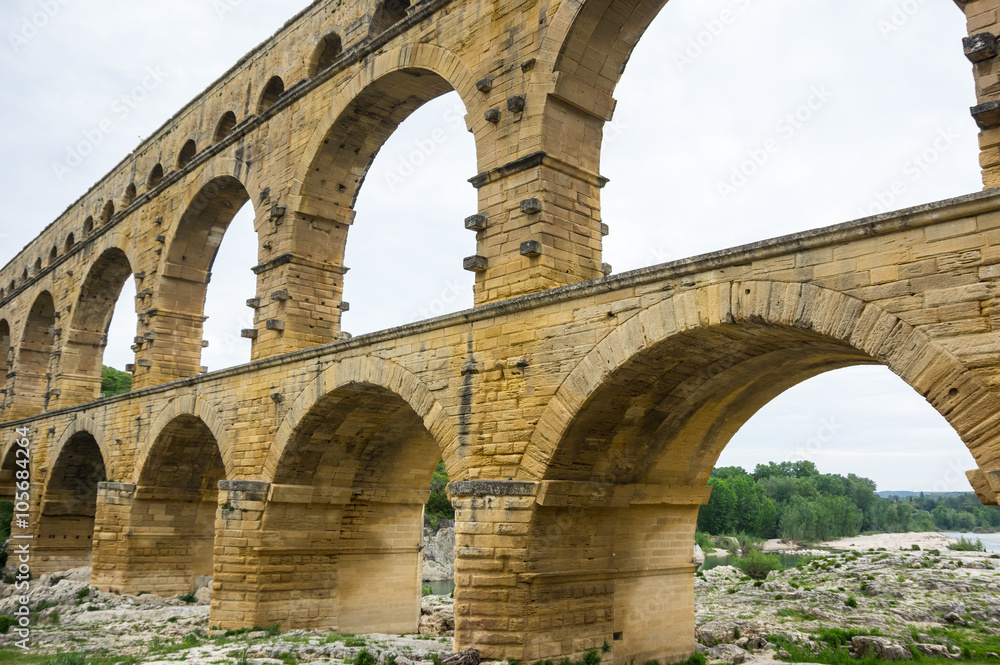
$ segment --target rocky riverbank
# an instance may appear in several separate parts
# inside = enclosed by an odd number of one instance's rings
[[[871,548],[813,558],[795,568],[771,573],[766,581],[753,581],[729,566],[717,567],[695,576],[697,647],[714,663],[742,663],[761,660],[829,661],[833,649],[859,656],[870,654],[884,660],[907,659],[916,653],[947,659],[990,662],[1000,650],[1000,556],[942,550],[882,550]],[[454,622],[452,599],[442,596],[424,597],[419,634],[357,636],[300,630],[280,633],[278,628],[238,633],[210,632],[207,588],[192,597],[166,599],[102,593],[88,585],[89,571],[82,569],[33,581],[33,599],[35,610],[31,649],[35,653],[87,653],[113,656],[122,662],[149,665],[172,662],[203,663],[344,663],[356,661],[363,648],[382,664],[412,665],[451,651]],[[15,605],[10,586],[0,590],[0,615],[10,615]],[[0,635],[0,650],[14,651],[14,631]]]

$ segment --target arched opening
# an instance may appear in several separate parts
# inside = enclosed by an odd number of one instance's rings
[[[178,168],[183,168],[188,165],[197,153],[197,148],[194,140],[188,140],[183,146],[179,154],[177,164]]]
[[[28,282],[29,277],[29,273],[27,268],[24,268],[22,272],[21,278],[23,284]]]
[[[88,237],[93,231],[94,227],[94,222],[93,217],[88,216],[84,222],[83,228],[84,238]]]
[[[692,545],[699,505],[708,499],[707,480],[724,447],[746,422],[777,395],[808,379],[839,368],[889,363],[942,414],[951,418],[986,393],[955,368],[934,380],[912,369],[914,359],[936,355],[941,363],[955,362],[916,333],[895,337],[872,332],[860,322],[862,305],[833,297],[820,303],[821,296],[778,287],[763,306],[759,290],[733,285],[732,323],[708,324],[708,320],[728,320],[695,305],[695,293],[684,301],[694,315],[687,324],[664,323],[667,333],[650,324],[648,340],[624,343],[616,336],[607,340],[579,365],[555,399],[560,406],[544,415],[533,445],[554,446],[542,480],[553,486],[533,516],[526,558],[540,578],[549,578],[535,607],[541,616],[561,611],[549,598],[576,597],[579,581],[560,576],[589,574],[588,585],[601,579],[603,593],[590,595],[581,610],[599,618],[587,628],[595,637],[615,631],[614,662],[651,658],[673,661],[694,650]],[[954,420],[960,435],[978,431],[991,409],[985,409],[974,423]],[[969,437],[970,449],[989,446],[996,435],[984,431]],[[778,302],[802,314],[777,321],[774,312]],[[659,571],[637,579],[611,571]],[[572,395],[584,383],[587,367],[593,389]],[[633,318],[628,334],[644,329]],[[671,317],[675,303],[668,300]]]
[[[328,133],[320,151],[313,157],[308,176],[302,186],[303,196],[318,213],[306,246],[314,259],[351,267],[347,276],[337,279],[351,310],[344,316],[344,328],[357,335],[471,307],[474,275],[461,269],[461,258],[475,253],[476,236],[451,219],[464,219],[477,209],[476,191],[466,183],[476,164],[475,144],[464,125],[465,107],[447,80],[427,70],[409,69],[390,73],[367,86],[338,117]],[[427,208],[412,205],[447,180],[460,183],[461,193],[450,189],[448,197],[435,197]],[[404,232],[385,234],[390,219],[407,219]],[[405,122],[406,131],[396,131]],[[393,262],[385,257],[401,257]]]
[[[257,261],[256,235],[253,231],[253,206],[248,204],[250,197],[240,180],[227,176],[211,181],[194,197],[180,221],[167,251],[163,280],[171,288],[159,290],[164,294],[158,305],[183,317],[184,324],[171,325],[167,315],[154,318],[157,355],[163,353],[164,347],[171,350],[175,365],[162,368],[174,376],[189,376],[199,373],[204,339],[209,342],[207,353],[228,352],[227,359],[239,354],[241,363],[250,360],[242,355],[250,345],[239,336],[241,328],[253,328],[252,311],[244,304],[256,291],[256,283],[251,269]],[[227,251],[230,244],[239,245],[239,256],[224,257],[217,270],[225,278],[217,289],[208,289],[220,249],[233,221],[245,205],[247,211],[241,216],[239,236],[244,242],[225,243]],[[246,289],[241,297],[234,297],[237,288]],[[201,320],[206,314],[210,317],[207,323]],[[212,338],[205,336],[211,330]]]
[[[165,596],[190,593],[198,586],[207,585],[204,579],[213,575],[213,552],[219,481],[227,478],[217,440],[208,427],[198,416],[182,415],[174,419],[158,433],[139,472],[130,528],[136,533],[148,533],[149,543],[136,545],[143,551],[136,552],[122,579],[123,588],[131,593],[150,592]]]
[[[383,0],[374,14],[371,21],[369,32],[369,36],[375,36],[380,34],[399,22],[406,18],[407,12],[411,4],[409,0]]]
[[[221,141],[231,134],[237,123],[236,115],[231,111],[224,114],[217,125],[214,137],[214,142],[217,143]]]
[[[55,246],[53,246],[50,251],[49,255],[48,264],[51,266],[55,262],[58,257],[58,248]]]
[[[259,115],[263,113],[276,103],[284,92],[285,88],[282,78],[278,76],[274,76],[269,80],[262,93],[257,108],[257,114]]]
[[[24,461],[20,467],[17,462],[18,458],[17,450],[19,446],[12,442],[7,443],[8,447],[7,453],[0,464],[0,501],[12,501],[15,497],[16,484],[17,480],[16,473],[19,469],[24,470]],[[25,459],[22,455],[21,460]]]
[[[164,170],[161,164],[157,163],[150,172],[147,182],[147,190],[153,189],[159,185],[163,178],[164,174]]]
[[[37,548],[31,567],[40,574],[91,566],[98,484],[107,479],[106,465],[96,438],[86,432],[79,432],[71,437],[65,444],[54,463],[45,486],[37,529]]]
[[[42,269],[42,260],[41,258],[37,258],[34,265],[34,274],[36,275],[40,273]]]
[[[4,378],[0,385],[6,389],[9,385],[6,376],[9,372],[13,364],[12,353],[12,345],[10,325],[6,319],[0,319],[0,373]],[[0,409],[6,406],[10,398],[7,390],[0,397]],[[4,296],[3,290],[0,290],[0,299]]]
[[[36,299],[28,313],[22,340],[18,350],[14,369],[16,373],[15,382],[15,397],[11,411],[19,416],[33,415],[44,411],[47,406],[47,395],[51,374],[50,365],[55,347],[55,310],[53,298],[49,292],[43,292]]]
[[[338,34],[332,32],[323,36],[317,45],[308,67],[309,78],[313,78],[320,72],[332,66],[333,64],[343,51],[342,40]]]
[[[601,193],[602,216],[611,232],[604,240],[604,259],[619,272],[974,192],[981,188],[976,131],[968,116],[973,92],[967,78],[969,63],[959,48],[927,48],[927,44],[955,45],[966,35],[966,17],[952,5],[940,4],[911,17],[904,29],[888,34],[873,26],[890,26],[892,13],[874,5],[796,5],[790,12],[759,11],[746,5],[722,8],[706,3],[625,2],[604,0],[584,3],[560,49],[558,69],[616,100],[612,122],[594,121],[587,126],[604,134],[600,153],[588,163],[611,181]],[[802,54],[789,70],[784,54],[759,39],[760,33],[781,29],[789,51]],[[874,158],[857,162],[860,145],[871,147]],[[900,80],[891,73],[910,68],[920,74]],[[898,99],[913,100],[901,110]],[[786,69],[780,78],[770,73]]]
[[[95,261],[85,279],[74,307],[63,354],[61,382],[61,404],[65,406],[86,403],[101,396],[102,370],[113,318],[125,319],[127,337],[118,341],[120,348],[116,349],[117,370],[124,370],[124,365],[120,361],[131,345],[132,338],[137,334],[137,318],[128,314],[134,310],[131,302],[126,301],[126,311],[115,317],[117,303],[121,301],[122,292],[133,272],[126,254],[116,247],[107,250]]]
[[[100,218],[99,225],[104,226],[108,224],[111,220],[115,213],[115,207],[113,201],[108,201],[104,206]]]
[[[67,236],[64,247],[64,252],[68,252],[74,247],[75,243],[75,237],[73,233],[71,233]]]
[[[376,385],[358,383],[339,388],[322,397],[300,421],[278,462],[273,486],[286,485],[309,492],[317,500],[307,503],[272,501],[264,516],[263,530],[279,532],[291,524],[310,524],[309,531],[296,532],[294,539],[301,547],[302,562],[291,579],[267,593],[270,598],[281,599],[293,625],[316,628],[335,626],[347,632],[412,632],[419,621],[422,561],[421,552],[423,506],[429,497],[428,486],[443,452],[419,415],[399,395]],[[370,602],[370,582],[374,578],[394,591],[375,605]],[[321,607],[322,616],[310,616],[310,609]]]
[[[135,200],[137,196],[137,191],[135,183],[130,183],[127,187],[125,191],[123,199],[125,208],[132,204]]]

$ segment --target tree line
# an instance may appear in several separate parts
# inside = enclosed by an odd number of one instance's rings
[[[883,498],[877,495],[875,481],[855,475],[821,474],[811,461],[758,464],[752,474],[740,467],[725,467],[714,469],[708,483],[713,488],[710,500],[699,512],[698,530],[714,535],[748,534],[761,538],[778,538],[799,543],[818,542],[868,533],[948,530],[992,532],[1000,529],[1000,509],[982,506],[972,493],[942,498],[921,495],[901,500]]]

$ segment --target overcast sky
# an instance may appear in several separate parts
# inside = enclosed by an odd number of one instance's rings
[[[617,116],[607,129],[602,171],[611,181],[603,193],[603,219],[611,228],[604,257],[617,272],[980,190],[975,124],[967,111],[975,102],[971,66],[961,53],[965,18],[952,0],[671,0],[640,43],[617,90]],[[308,3],[270,0],[176,0],[167,4],[119,0],[7,0],[1,5],[0,104],[0,181],[4,202],[0,226],[0,264],[8,260],[164,121]],[[462,228],[462,219],[476,211],[476,194],[466,180],[475,174],[474,142],[463,126],[461,101],[453,93],[428,104],[408,119],[381,151],[363,188],[348,246],[345,330],[360,334],[470,307],[472,275],[461,270],[461,259],[475,252],[474,235]],[[963,472],[975,464],[950,426],[915,392],[883,368],[853,368],[819,376],[783,394],[754,417],[728,447],[719,464],[753,465],[771,460],[811,458],[824,472],[866,474],[883,489],[968,490]],[[249,347],[238,331],[251,326],[250,311],[240,304],[253,294],[256,247],[248,208],[233,221],[216,262],[207,308],[205,365],[213,370],[249,361]],[[129,284],[114,319],[105,363],[121,368],[131,360],[135,321]],[[79,166],[67,173],[56,165],[105,119],[114,126]],[[431,149],[414,158],[417,143],[440,136]],[[155,85],[138,88],[151,71],[159,73]]]

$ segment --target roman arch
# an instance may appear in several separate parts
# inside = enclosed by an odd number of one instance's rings
[[[443,458],[454,481],[449,490],[457,511],[456,648],[477,646],[488,659],[556,659],[610,643],[607,662],[684,659],[694,651],[691,539],[712,464],[735,431],[776,393],[819,373],[855,364],[884,364],[927,399],[954,427],[978,463],[968,476],[983,502],[996,504],[1000,483],[1000,365],[995,327],[1000,275],[1000,195],[994,190],[618,275],[602,262],[600,147],[622,66],[662,3],[613,0],[489,6],[455,0],[344,5],[318,0],[218,80],[50,225],[0,272],[0,358],[8,365],[0,406],[0,481],[6,489],[15,480],[15,431],[27,431],[33,450],[29,528],[39,570],[91,564],[95,584],[128,592],[185,593],[201,578],[213,577],[212,624],[226,629],[274,624],[355,631],[415,629],[419,613],[420,517],[432,468]],[[476,274],[475,309],[356,338],[342,333],[344,257],[358,192],[376,151],[421,103],[457,90],[476,146],[478,207],[463,222],[476,239],[475,255],[453,259]],[[237,209],[252,203],[257,240],[250,364],[208,373],[201,368],[202,322],[215,254]],[[992,82],[998,0],[959,2],[969,20],[968,54],[976,78],[984,184],[997,184],[1000,102]],[[133,393],[96,400],[107,325],[122,287],[130,278],[136,284]],[[358,581],[377,576],[393,587],[393,601],[373,612]]]

